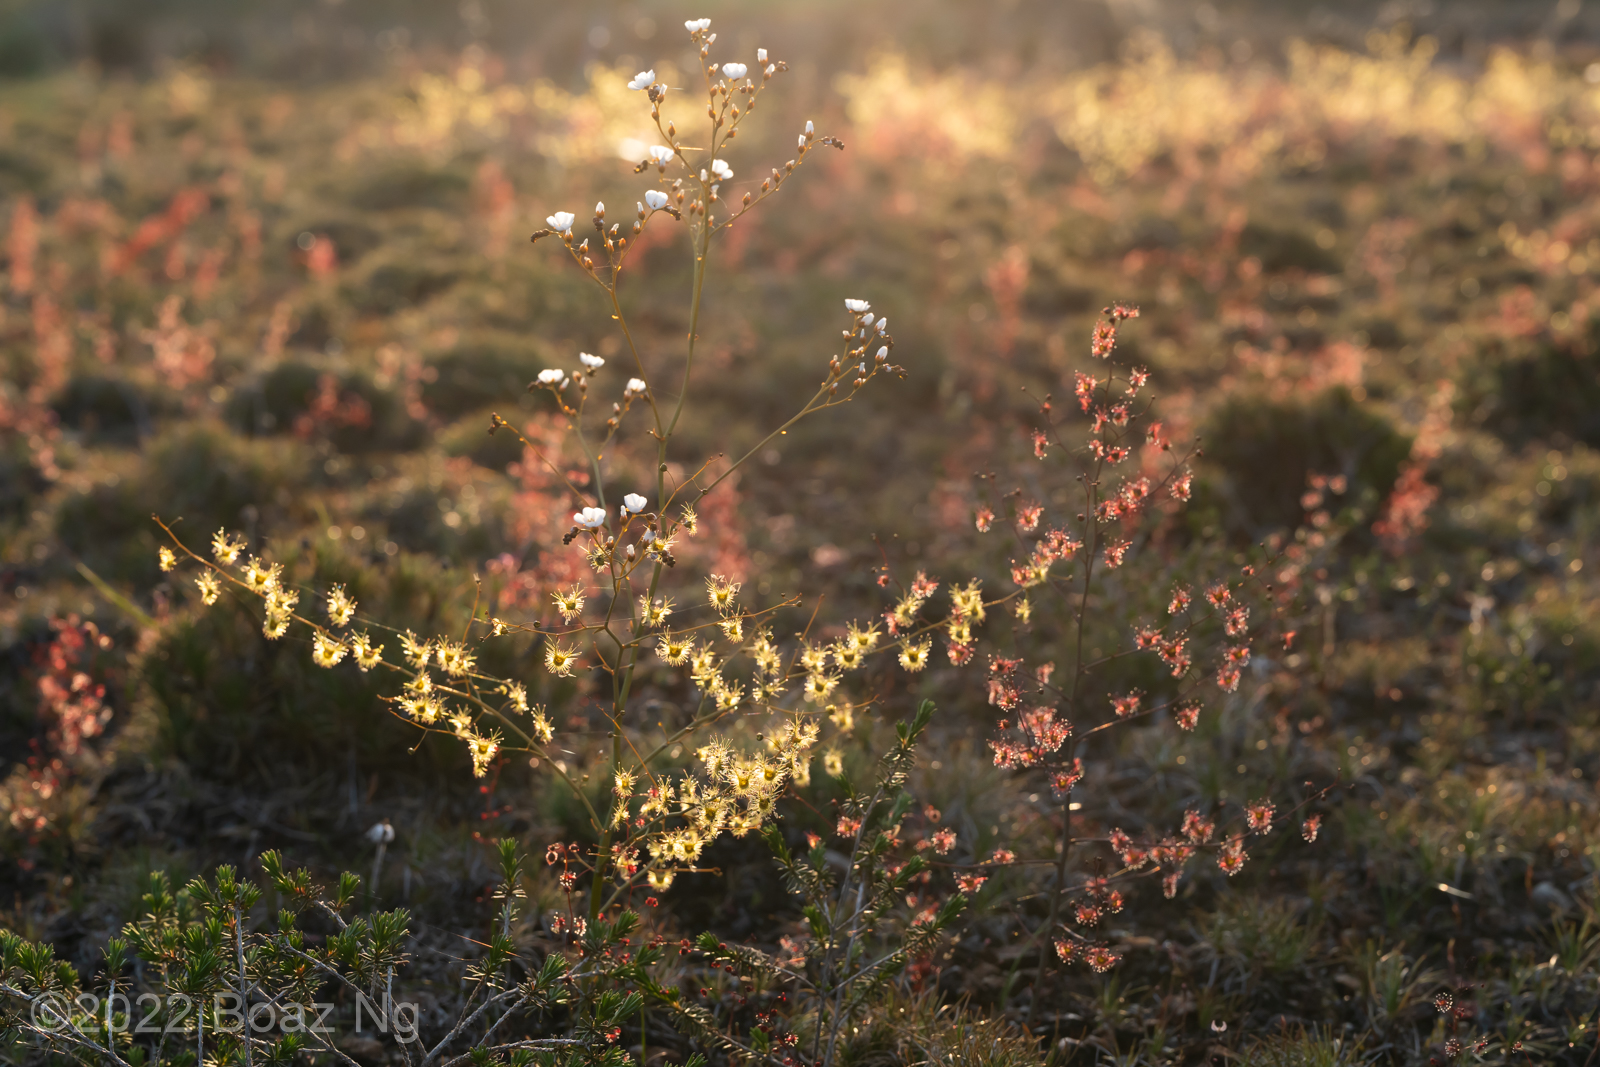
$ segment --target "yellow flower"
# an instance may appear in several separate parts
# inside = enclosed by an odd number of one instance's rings
[[[861,666],[863,652],[847,640],[834,646],[833,651],[834,660],[839,667],[845,670],[851,670]]]
[[[468,741],[469,751],[473,765],[473,772],[475,777],[485,777],[489,761],[493,759],[499,748],[498,739],[494,737],[474,736]]]
[[[553,725],[546,716],[543,705],[534,708],[532,712],[532,727],[534,736],[538,739],[541,744],[548,744],[553,738],[554,731]]]
[[[632,795],[636,780],[636,775],[631,771],[623,769],[616,772],[613,785],[614,793],[619,797],[628,797]]]
[[[1018,619],[1025,624],[1029,622],[1031,617],[1031,605],[1027,596],[1023,596],[1015,603],[1014,610],[1015,614]]]
[[[713,574],[705,579],[709,604],[721,614],[727,614],[736,608],[736,598],[742,583],[734,582],[720,575]]]
[[[808,674],[803,687],[803,691],[806,701],[813,703],[820,703],[828,697],[836,687],[839,681],[839,676],[819,672]]]
[[[214,557],[220,565],[231,565],[235,563],[243,549],[245,543],[242,537],[236,540],[227,534],[225,530],[219,528],[212,540],[212,549]]]
[[[950,592],[953,612],[959,617],[968,618],[977,623],[985,621],[986,613],[982,598],[981,579],[973,578],[965,588],[952,585]]]
[[[695,642],[694,637],[673,634],[669,631],[663,631],[656,644],[657,654],[670,665],[676,666],[683,664],[693,651]]]
[[[754,659],[758,667],[766,674],[773,675],[780,673],[782,665],[781,657],[776,648],[769,643],[761,642],[754,647]]]
[[[735,615],[719,621],[719,627],[728,641],[735,643],[742,642],[744,630],[744,615]]]
[[[919,643],[903,645],[899,658],[900,665],[909,672],[915,673],[921,671],[928,663],[931,641],[925,640]]]
[[[724,683],[716,688],[714,695],[716,704],[720,711],[729,711],[739,706],[743,698],[744,692],[742,685],[738,683],[728,684]]]
[[[266,637],[271,640],[276,640],[280,638],[287,632],[290,622],[289,616],[268,613],[265,619],[263,627],[263,631]]]
[[[436,643],[436,657],[437,661],[446,674],[453,677],[459,677],[470,673],[475,666],[475,656],[469,652],[463,644],[442,640]]]
[[[570,623],[581,613],[585,600],[582,583],[574,583],[570,589],[563,591],[556,591],[551,594],[552,599],[564,622]]]
[[[431,643],[425,640],[419,641],[415,634],[408,630],[401,636],[402,651],[407,661],[413,666],[420,669],[427,665],[431,657]]]
[[[331,668],[340,662],[348,651],[344,643],[322,632],[317,632],[313,639],[313,662],[324,668]]]
[[[279,587],[282,568],[280,564],[269,564],[253,555],[246,570],[244,581],[251,590],[259,594],[267,594]]]
[[[220,583],[215,573],[208,570],[203,572],[196,577],[195,582],[200,592],[202,603],[208,606],[214,604],[220,596]]]
[[[431,725],[437,721],[443,709],[437,699],[431,696],[408,696],[400,698],[399,702],[403,710],[415,720],[424,725]]]
[[[327,597],[327,612],[334,625],[338,627],[345,626],[353,615],[356,606],[355,602],[347,596],[343,584],[335,584],[329,591]]]
[[[373,646],[369,635],[364,632],[351,639],[350,648],[358,667],[364,672],[368,671],[381,662],[382,645]]]
[[[269,614],[284,616],[286,620],[293,612],[298,602],[299,595],[297,591],[279,586],[275,586],[266,595],[266,609]]]
[[[827,749],[823,755],[824,768],[827,774],[834,777],[842,776],[844,772],[842,754],[839,749]]]
[[[810,672],[815,672],[825,668],[828,654],[826,648],[815,648],[803,641],[799,660],[801,667]]]
[[[170,548],[166,546],[161,546],[158,551],[158,563],[159,567],[162,572],[170,572],[176,567],[177,561],[176,557]]]
[[[671,887],[675,878],[675,874],[672,870],[652,869],[647,873],[647,881],[652,890],[663,891]]]
[[[727,766],[732,754],[726,742],[720,739],[714,738],[697,750],[696,755],[705,765],[706,773],[713,777],[720,777]]]
[[[676,540],[676,533],[663,535],[659,530],[649,536],[642,544],[646,556],[657,559],[666,559],[669,555],[672,547]]]
[[[692,536],[697,533],[698,527],[698,520],[695,510],[690,506],[684,504],[681,514],[681,526],[688,534]]]
[[[691,678],[699,684],[706,686],[709,680],[717,674],[717,658],[715,652],[708,647],[693,652],[690,659],[691,673]]]
[[[571,674],[577,662],[578,654],[575,650],[566,649],[556,642],[552,641],[546,647],[545,663],[547,670],[559,677],[565,677]]]
[[[525,687],[519,683],[511,683],[502,687],[500,691],[509,697],[518,711],[526,714],[529,710],[529,704]]]
[[[879,638],[879,632],[875,625],[862,630],[856,623],[850,623],[846,642],[850,645],[864,654],[872,651],[877,645]]]
[[[646,595],[639,598],[640,625],[647,628],[651,628],[663,625],[666,618],[672,614],[672,598],[658,598],[652,603]]]
[[[839,730],[847,732],[853,729],[854,723],[853,708],[848,705],[829,705],[827,709],[829,718]]]

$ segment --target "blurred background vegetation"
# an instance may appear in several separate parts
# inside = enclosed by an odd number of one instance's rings
[[[1100,768],[1115,787],[1084,800],[1089,823],[1163,825],[1189,805],[1240,802],[1238,781],[1342,780],[1322,843],[1261,855],[1234,881],[1198,879],[1176,902],[1145,901],[1112,934],[1129,960],[1113,977],[1063,977],[1036,1053],[1081,1063],[1112,1054],[1158,1063],[1241,1056],[1262,1063],[1425,1062],[1447,1036],[1428,1000],[1446,986],[1476,1006],[1469,1026],[1552,1062],[1583,1063],[1595,1044],[1600,942],[1593,920],[1600,842],[1600,625],[1594,580],[1600,483],[1600,8],[1573,0],[1333,5],[1116,0],[619,4],[7,1],[0,11],[0,804],[0,924],[53,941],[85,967],[154,865],[183,876],[275,846],[322,870],[365,862],[364,829],[387,817],[398,831],[381,892],[418,910],[441,945],[486,915],[484,835],[579,839],[582,823],[530,768],[504,767],[480,789],[459,750],[421,746],[358,676],[312,670],[303,647],[268,643],[242,608],[204,615],[156,570],[156,511],[197,546],[219,525],[243,531],[309,584],[343,581],[374,617],[435,632],[461,627],[480,577],[501,614],[538,614],[573,562],[558,551],[567,509],[541,469],[484,428],[495,410],[555,447],[556,429],[525,384],[581,350],[617,355],[597,293],[529,234],[549,212],[638,199],[632,164],[652,139],[631,73],[689,68],[682,19],[708,15],[734,53],[766,47],[792,67],[733,156],[738,185],[782,161],[806,118],[847,143],[734,234],[714,265],[706,364],[677,461],[746,448],[779,420],[828,355],[840,297],[868,296],[893,322],[910,378],[801,427],[713,500],[695,558],[767,599],[802,590],[858,611],[881,610],[875,567],[959,578],[986,558],[970,534],[978,471],[1039,492],[1025,443],[1036,394],[1065,393],[1099,307],[1120,298],[1145,308],[1122,342],[1151,367],[1171,434],[1203,442],[1195,503],[1167,535],[1169,551],[1230,555],[1277,533],[1307,547],[1301,641],[1197,737],[1135,731]],[[926,799],[965,820],[964,849],[1047,840],[1035,797],[1010,795],[984,755],[989,713],[969,678],[930,670],[924,690],[946,706]],[[860,1063],[933,1056],[939,995],[988,1011],[1017,1056],[1018,925],[1002,910],[984,919],[925,986],[861,1035]],[[773,941],[795,920],[759,851],[727,846],[723,880],[677,889],[666,903],[684,927]],[[687,257],[660,236],[645,241],[623,295],[658,367],[680,359]],[[563,690],[574,759],[603,724],[582,691]],[[1165,586],[1154,579],[1099,616],[1109,641]],[[1305,497],[1316,474],[1346,479],[1337,505]]]

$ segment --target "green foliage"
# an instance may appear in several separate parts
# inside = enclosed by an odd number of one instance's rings
[[[1335,388],[1303,401],[1278,402],[1264,397],[1237,395],[1226,398],[1212,414],[1202,438],[1206,458],[1219,475],[1210,500],[1199,503],[1202,512],[1208,503],[1216,508],[1226,526],[1240,538],[1257,539],[1270,532],[1294,525],[1304,512],[1299,502],[1311,474],[1342,475],[1350,481],[1349,500],[1358,501],[1368,515],[1394,484],[1400,465],[1411,448],[1411,440],[1381,415],[1355,401],[1347,389]]]

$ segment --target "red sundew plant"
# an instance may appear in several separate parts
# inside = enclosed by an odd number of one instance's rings
[[[980,686],[999,715],[990,745],[994,766],[1047,786],[1056,803],[1054,859],[1035,861],[1053,869],[1047,907],[1036,935],[1042,977],[1050,944],[1062,962],[1083,962],[1100,973],[1119,963],[1119,955],[1092,933],[1126,904],[1124,882],[1159,877],[1165,897],[1175,897],[1187,865],[1205,853],[1230,877],[1248,862],[1247,839],[1290,823],[1307,801],[1282,814],[1266,796],[1235,812],[1189,810],[1179,827],[1133,834],[1074,821],[1072,797],[1098,785],[1090,762],[1097,734],[1163,719],[1185,732],[1195,731],[1208,705],[1234,700],[1259,649],[1273,638],[1280,595],[1247,563],[1225,577],[1199,570],[1191,557],[1170,551],[1175,516],[1192,495],[1194,449],[1177,451],[1154,416],[1147,371],[1116,358],[1118,334],[1138,309],[1113,304],[1093,330],[1088,353],[1102,369],[1073,372],[1073,401],[1063,417],[1048,396],[1038,406],[1039,425],[1024,432],[1028,457],[1017,460],[1018,487],[996,498],[997,475],[982,475],[971,515],[976,532],[990,538],[1010,533],[1011,556],[1003,566],[1014,591],[985,601],[982,578],[950,588],[951,614],[942,624],[949,664],[982,674]],[[892,634],[910,628],[937,584],[923,575],[886,619]],[[1123,597],[1144,613],[1121,638],[1104,633],[1106,611]],[[981,644],[975,630],[995,608],[1013,616],[1009,634],[993,625]],[[1075,868],[1101,869],[1107,859],[1095,845],[1110,848],[1110,873],[1072,878]],[[1321,815],[1311,814],[1301,830],[1308,843],[1316,838]],[[1219,819],[1240,823],[1219,836]]]
[[[0,816],[12,831],[34,846],[59,828],[62,802],[78,776],[93,769],[99,761],[94,742],[105,734],[114,713],[108,701],[102,653],[111,648],[112,640],[93,623],[74,616],[51,620],[52,638],[35,652],[39,734],[32,740],[32,750],[0,785]],[[25,867],[34,862],[25,858]]]

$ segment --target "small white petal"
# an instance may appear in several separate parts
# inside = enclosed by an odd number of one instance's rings
[[[858,314],[864,313],[870,310],[871,305],[868,301],[857,299],[847,298],[844,302],[847,310],[853,313]]]
[[[745,64],[734,62],[723,63],[721,69],[724,76],[732,80],[736,81],[745,77],[748,69]]]
[[[653,210],[659,210],[667,206],[669,202],[669,198],[668,194],[660,190],[651,189],[644,194],[646,204]]]
[[[572,212],[557,212],[546,218],[547,225],[553,230],[559,233],[570,233],[576,217]]]
[[[666,146],[655,145],[649,149],[649,157],[651,161],[657,164],[663,164],[671,160],[674,154],[672,149]]]
[[[644,90],[649,88],[655,81],[655,71],[653,69],[640,72],[627,85],[632,90]]]
[[[587,353],[579,353],[579,359],[584,365],[591,370],[597,370],[605,364],[605,359],[601,357]]]

